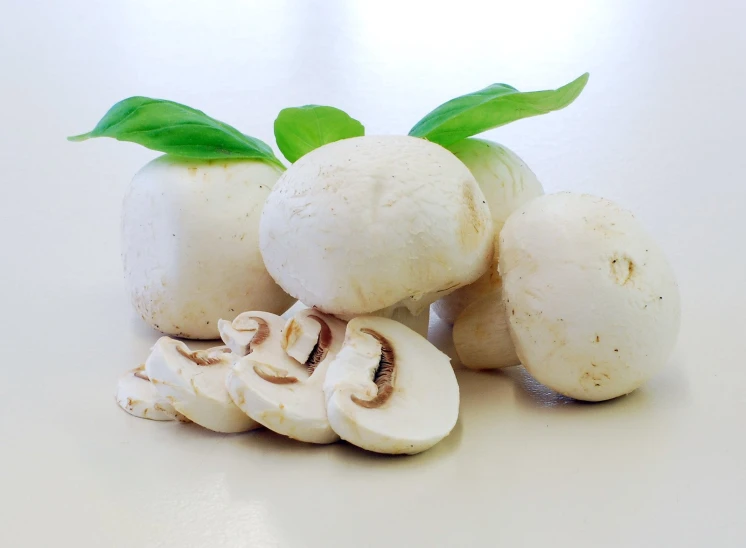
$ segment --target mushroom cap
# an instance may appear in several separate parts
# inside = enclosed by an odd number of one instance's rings
[[[638,388],[666,362],[675,344],[680,322],[679,292],[674,274],[663,253],[635,217],[628,211],[606,199],[564,192],[537,198],[512,214],[501,231],[499,268],[503,281],[503,293],[512,339],[521,362],[538,381],[563,394],[581,400],[602,401],[626,394]]]
[[[459,289],[434,303],[434,311],[440,318],[449,323],[454,324],[457,318],[467,306],[475,301],[484,299],[501,300],[500,282],[497,270],[499,252],[498,245],[498,235],[509,215],[519,207],[534,198],[544,194],[543,187],[534,173],[520,157],[503,145],[483,139],[468,138],[449,146],[449,150],[466,165],[478,183],[486,199],[492,217],[496,248],[493,258],[493,263],[487,272],[474,283]]]
[[[449,358],[420,335],[396,321],[382,317],[362,316],[351,320],[348,325],[344,345],[328,369],[324,386],[327,402],[327,416],[332,427],[342,439],[367,450],[391,454],[414,454],[429,449],[449,434],[457,422],[459,409],[459,389]],[[375,383],[380,380],[382,356],[393,362],[392,390],[386,398],[380,398],[386,392]],[[378,399],[381,405],[371,405]]]
[[[266,271],[259,249],[259,221],[263,204],[281,173],[279,169],[264,162],[247,160],[201,161],[162,156],[145,165],[133,178],[124,201],[121,238],[125,278],[133,306],[145,322],[165,334],[192,339],[214,339],[218,337],[217,322],[219,318],[233,319],[241,310],[259,309],[277,313],[284,313],[294,302],[274,281]]]
[[[304,156],[283,174],[265,203],[260,225],[260,246],[267,270],[283,289],[306,304],[328,313],[350,316],[369,313],[400,303],[414,312],[422,311],[441,295],[474,281],[488,268],[492,254],[492,223],[486,201],[474,178],[460,161],[443,147],[417,138],[402,136],[369,136],[342,140],[321,147]]]
[[[167,399],[159,394],[154,386],[145,374],[145,366],[141,365],[121,376],[118,381],[117,386],[116,400],[119,406],[128,413],[136,417],[157,421],[167,421],[178,420],[189,423],[189,419],[178,413]]]
[[[300,441],[312,443],[331,443],[339,439],[327,421],[323,384],[327,368],[341,346],[345,332],[345,322],[311,309],[306,309],[299,312],[286,323],[279,316],[269,323],[269,334],[260,344],[251,346],[251,353],[234,364],[226,380],[226,385],[233,400],[245,413],[264,426],[278,433]],[[302,350],[306,348],[307,328],[316,341],[308,352]],[[303,359],[302,363],[289,356],[285,348],[295,349]],[[312,372],[307,362],[315,364]]]
[[[162,336],[156,343],[146,362],[146,372],[159,394],[167,399],[176,410],[192,421],[206,428],[217,432],[230,433],[244,432],[259,427],[257,423],[247,416],[233,403],[225,387],[225,380],[234,359],[223,348],[192,352],[183,342]]]

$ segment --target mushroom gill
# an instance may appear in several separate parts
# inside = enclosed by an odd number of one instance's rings
[[[393,383],[395,371],[395,354],[390,342],[378,333],[370,329],[363,329],[362,332],[371,336],[377,340],[381,345],[381,355],[378,367],[376,371],[373,379],[377,387],[377,395],[373,398],[369,400],[364,400],[353,394],[351,397],[352,401],[358,405],[365,408],[378,408],[385,404],[389,399],[393,393]]]

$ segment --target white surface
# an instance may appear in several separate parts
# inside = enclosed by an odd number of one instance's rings
[[[430,546],[743,546],[746,493],[746,376],[744,215],[746,43],[744,2],[590,1],[460,2],[443,6],[403,0],[359,2],[122,1],[23,2],[0,0],[0,125],[3,372],[0,391],[0,547],[99,547]],[[120,204],[130,176],[156,154],[136,146],[104,139],[75,145],[63,137],[88,130],[114,101],[138,93],[185,102],[269,141],[275,114],[283,107],[314,102],[339,106],[364,122],[370,133],[404,133],[421,115],[447,98],[500,80],[528,90],[560,85],[590,70],[589,87],[575,104],[563,112],[518,122],[487,134],[511,147],[530,165],[548,190],[588,191],[611,198],[634,210],[665,249],[679,277],[683,303],[683,329],[672,361],[659,376],[634,395],[601,405],[574,404],[541,389],[519,370],[489,374],[458,371],[463,397],[459,424],[452,436],[432,450],[414,458],[382,458],[343,444],[324,447],[297,444],[264,431],[224,437],[190,425],[136,420],[117,407],[114,396],[117,376],[142,362],[157,336],[133,314],[124,292],[118,246]],[[447,341],[441,325],[432,334]]]

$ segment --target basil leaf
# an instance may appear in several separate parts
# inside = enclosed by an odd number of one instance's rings
[[[326,144],[340,140],[364,135],[364,126],[341,110],[329,106],[308,105],[304,106],[288,108],[281,110],[274,123],[275,138],[279,149],[288,161],[294,162],[309,152]]]
[[[418,122],[409,133],[410,136],[421,137],[444,146],[449,145],[466,138],[520,119],[543,114],[561,109],[572,103],[583,90],[590,75],[586,73],[566,85],[555,90],[528,92],[521,92],[506,84],[494,84],[479,91],[455,98],[437,107]]]
[[[108,111],[91,132],[67,138],[75,142],[97,137],[109,137],[122,141],[130,141],[151,149],[182,157],[205,159],[240,158],[262,160],[277,166],[284,167],[267,144],[260,140],[243,134],[229,125],[214,119],[200,111],[175,102],[144,97],[131,97],[117,103]]]

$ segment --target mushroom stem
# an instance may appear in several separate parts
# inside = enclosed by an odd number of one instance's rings
[[[389,315],[382,314],[383,317],[387,317],[405,325],[425,338],[427,338],[428,334],[430,314],[429,307],[427,307],[418,314],[414,314],[408,309],[404,307],[399,307],[393,309]]]
[[[462,364],[470,369],[494,369],[516,365],[520,363],[510,336],[508,322],[505,305],[501,297],[502,292],[498,291],[485,299],[470,303],[456,319],[453,329],[453,338],[456,351]]]

